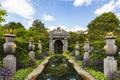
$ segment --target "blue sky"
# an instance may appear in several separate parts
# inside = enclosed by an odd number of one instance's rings
[[[49,28],[50,30],[54,29],[59,26],[68,31],[72,30],[70,31],[84,30],[88,28],[85,26],[89,25],[87,24],[96,17],[105,12],[109,12],[110,11],[114,12],[119,19],[120,19],[120,0],[0,0],[1,5],[2,3],[2,8],[6,10],[8,14],[9,15],[5,17],[7,23],[11,21],[20,22],[28,29],[31,25],[34,20],[37,19],[41,20],[45,25],[45,27]],[[3,24],[5,24],[4,22]]]

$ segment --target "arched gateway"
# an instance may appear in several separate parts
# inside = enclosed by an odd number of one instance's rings
[[[68,47],[68,33],[64,30],[59,27],[56,29],[55,29],[49,33],[50,42],[49,47],[49,51],[51,52],[58,53],[62,53],[66,51]]]

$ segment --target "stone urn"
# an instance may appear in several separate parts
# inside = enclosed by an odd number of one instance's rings
[[[85,52],[89,52],[90,48],[89,43],[89,41],[85,41],[84,43],[84,47],[83,47]]]
[[[31,59],[31,60],[35,61],[35,57],[34,48],[35,47],[34,44],[34,40],[32,39],[30,40],[29,41],[29,46],[28,44],[29,51],[30,49],[29,55]]]
[[[11,34],[6,34],[4,35],[6,39],[6,41],[3,46],[4,50],[4,52],[8,55],[4,58],[3,59],[3,66],[6,68],[10,69],[14,75],[15,71],[16,73],[16,57],[14,57],[13,53],[15,52],[16,48],[16,44],[14,43],[14,39],[15,35]]]
[[[114,56],[112,55],[116,54],[117,50],[117,45],[116,47],[115,42],[116,36],[108,36],[104,37],[106,38],[106,45],[104,46],[104,50],[105,50],[107,55],[110,56]]]
[[[75,55],[78,56],[79,54],[80,49],[79,44],[79,42],[76,42],[75,51],[76,49]]]
[[[15,51],[17,46],[16,45],[14,42],[14,37],[16,36],[12,34],[6,34],[4,35],[6,39],[6,41],[3,46],[4,50],[5,53],[8,54],[13,54]]]
[[[41,50],[42,48],[41,41],[39,39],[38,44],[38,49]]]
[[[28,47],[30,51],[33,51],[34,49],[34,40],[32,39],[30,40],[29,41],[29,46]]]

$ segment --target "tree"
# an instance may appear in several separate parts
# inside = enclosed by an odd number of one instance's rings
[[[47,29],[47,27],[46,29],[44,25],[41,21],[37,19],[35,20],[34,20],[31,27],[29,28],[28,33],[28,34],[26,35],[31,36],[34,38],[35,42],[38,42],[38,40],[42,40],[40,41],[45,43],[43,44],[42,45],[44,50],[48,50],[49,42],[49,36],[48,38],[49,35]]]
[[[88,27],[88,31],[89,37],[93,36],[91,37],[98,37],[94,39],[96,40],[98,40],[102,39],[103,35],[106,35],[107,32],[116,31],[118,30],[120,21],[119,20],[114,13],[110,12],[106,13],[104,13],[101,15],[97,17],[89,23],[87,27]]]
[[[114,13],[110,12],[106,13],[104,13],[101,15],[95,18],[94,20],[89,23],[87,27],[88,27],[89,31],[93,32],[92,31],[92,30],[97,29],[99,29],[105,31],[113,31],[118,29],[119,27],[119,20]]]
[[[41,32],[45,30],[46,31],[47,30],[44,25],[40,20],[37,19],[33,21],[32,27],[30,27],[30,29],[38,31],[42,31]]]
[[[10,22],[7,24],[3,25],[3,29],[14,29],[12,30],[17,29],[23,28],[24,29],[25,29],[23,25],[19,22],[15,23],[17,22]]]
[[[1,23],[4,22],[5,22],[5,20],[4,16],[8,15],[7,14],[5,10],[1,9],[1,4],[0,6],[0,37],[3,37],[4,31],[3,32]]]
[[[3,17],[7,15],[6,11],[2,9],[1,8],[1,4],[0,7],[0,23],[3,22],[5,22],[5,19]]]

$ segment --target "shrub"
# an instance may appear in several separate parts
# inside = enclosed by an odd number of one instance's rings
[[[26,68],[23,68],[19,69],[13,77],[16,79],[14,80],[25,80],[25,79],[30,72],[31,72],[33,68],[29,67],[25,69]]]
[[[12,80],[12,75],[13,75],[12,71],[7,68],[1,67],[0,68],[0,80]]]
[[[96,71],[93,69],[86,67],[87,68],[83,68],[88,72],[97,80],[109,80],[105,77],[104,77],[103,73],[102,73],[98,71]]]

